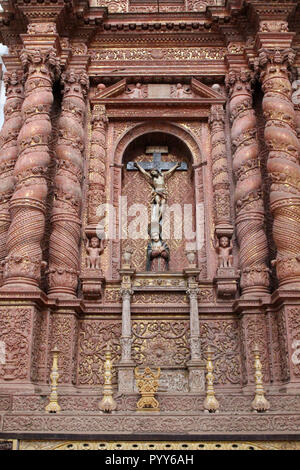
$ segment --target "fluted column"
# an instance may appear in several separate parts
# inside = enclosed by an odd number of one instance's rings
[[[118,389],[119,393],[132,393],[134,389],[134,363],[132,359],[132,333],[131,310],[131,298],[133,294],[132,285],[132,277],[135,272],[132,268],[123,268],[119,270],[122,280],[120,292],[120,296],[122,301],[122,332],[120,340],[121,346],[121,358],[117,366],[118,370]]]
[[[131,297],[133,293],[132,289],[126,288],[121,289],[122,305],[122,328],[121,345],[121,349],[122,353],[121,362],[131,361],[131,345],[132,341],[131,320]]]
[[[55,49],[50,47],[48,50],[24,49],[20,57],[27,76],[25,84],[25,97],[22,107],[23,124],[18,139],[18,159],[15,166],[14,175],[16,179],[16,187],[10,203],[11,216],[12,220],[7,239],[7,255],[4,271],[4,288],[11,284],[17,288],[24,289],[38,287],[41,276],[41,268],[43,264],[41,244],[44,235],[45,225],[46,200],[48,191],[47,178],[48,168],[50,163],[49,140],[52,129],[50,118],[50,112],[53,101],[52,84],[55,74],[58,70],[58,60],[56,56]]]
[[[11,220],[9,209],[9,202],[14,190],[15,185],[14,168],[18,155],[17,139],[22,125],[21,107],[24,99],[23,80],[23,70],[6,72],[4,79],[6,87],[7,100],[4,109],[4,116],[5,120],[0,135],[0,287],[2,284],[2,278],[3,264],[7,254],[6,244],[7,236]]]
[[[291,100],[292,89],[290,81],[289,68],[293,62],[295,55],[291,49],[281,50],[274,50],[260,49],[256,65],[261,71],[260,75],[264,94],[263,103],[263,111],[266,122],[265,127],[265,140],[269,150],[267,166],[268,173],[271,180],[270,197],[270,206],[274,218],[273,229],[273,238],[277,248],[277,254],[275,264],[280,287],[289,288],[299,288],[300,274],[300,169],[299,161],[300,155],[300,145],[295,128],[296,123],[294,106]]]
[[[267,240],[264,228],[264,209],[262,189],[262,180],[258,155],[257,128],[255,113],[253,109],[251,85],[252,81],[252,73],[247,70],[231,70],[226,78],[226,82],[229,93],[229,106],[231,117],[231,134],[233,149],[233,168],[236,182],[235,193],[236,223],[237,236],[240,250],[241,280],[242,295],[247,296],[257,296],[267,294],[269,285],[269,270],[266,263],[268,253]]]
[[[212,148],[211,152],[212,164],[212,180],[214,196],[214,202],[215,224],[217,227],[224,224],[230,224],[230,186],[228,172],[227,157],[225,135],[225,113],[222,105],[212,105],[209,120],[211,131],[211,140]]]
[[[58,295],[75,297],[78,283],[79,267],[79,245],[81,221],[80,217],[81,213],[82,191],[81,187],[83,170],[84,124],[86,105],[85,100],[89,81],[85,71],[70,69],[62,75],[62,82],[64,86],[64,92],[61,115],[58,124],[58,139],[56,147],[56,172],[54,180],[54,199],[51,217],[51,232],[49,248],[49,268],[48,272],[49,296]]]

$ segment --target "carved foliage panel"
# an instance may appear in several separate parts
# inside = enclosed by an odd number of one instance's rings
[[[154,365],[155,367],[164,366],[176,366],[180,367],[185,366],[190,357],[189,338],[189,320],[173,320],[137,320],[133,322],[132,327],[133,334],[132,353],[133,359],[137,365]]]
[[[76,346],[78,331],[77,318],[71,313],[61,314],[52,315],[51,324],[51,335],[50,350],[56,346],[60,352],[58,360],[59,374],[60,374],[59,383],[64,384],[68,384],[75,383],[76,359]],[[52,364],[52,355],[49,354],[49,372]]]
[[[77,381],[78,385],[99,385],[104,383],[103,374],[103,365],[105,358],[105,348],[109,340],[111,342],[113,365],[117,364],[120,359],[120,348],[121,322],[117,320],[94,320],[81,320],[79,326],[79,351]],[[116,368],[113,366],[113,383],[116,383]]]
[[[5,364],[0,364],[0,379],[9,378],[9,380],[23,380],[29,378],[30,358],[30,348],[32,328],[32,317],[35,311],[31,308],[9,307],[2,307],[0,310],[0,340],[4,343],[5,353]]]
[[[212,354],[214,367],[215,384],[225,385],[230,384],[237,385],[241,383],[241,372],[240,349],[238,322],[239,321],[230,319],[226,320],[200,320],[200,336],[202,344],[202,350],[204,353],[209,345],[214,353]]]
[[[300,307],[291,307],[293,308],[288,308],[287,313],[287,321],[289,330],[289,334],[288,336],[289,340],[290,352],[290,366],[292,375],[294,379],[300,379]]]
[[[32,356],[31,365],[31,379],[35,382],[47,382],[49,375],[47,365],[48,352],[48,348],[49,320],[49,313],[46,311],[42,312],[36,311],[34,316],[33,325],[33,334],[32,349],[31,358]]]
[[[266,318],[264,314],[253,314],[247,315],[247,314],[242,317],[240,326],[241,330],[241,340],[243,344],[242,351],[242,361],[244,366],[243,381],[244,384],[250,383],[254,383],[254,357],[253,352],[255,344],[257,344],[259,348],[262,367],[263,378],[264,382],[269,382],[270,380],[269,352],[267,335]]]

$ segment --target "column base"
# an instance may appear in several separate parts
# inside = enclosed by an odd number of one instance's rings
[[[191,359],[187,364],[187,366],[189,374],[189,392],[196,393],[206,392],[205,391],[205,362],[199,359]]]
[[[65,287],[56,287],[58,288],[53,288],[49,290],[48,295],[49,298],[58,298],[71,299],[75,299],[78,297],[77,296],[73,289]]]
[[[20,277],[12,277],[4,280],[2,285],[0,289],[0,292],[9,290],[10,292],[15,291],[22,291],[33,292],[31,291],[41,292],[38,281],[31,279]]]
[[[127,361],[120,361],[118,365],[116,366],[118,370],[118,393],[133,393],[134,391],[134,370],[135,364],[133,361],[129,360]]]

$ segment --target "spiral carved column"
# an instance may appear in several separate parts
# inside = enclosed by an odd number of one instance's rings
[[[16,180],[16,187],[10,203],[10,207],[12,220],[7,239],[7,247],[8,253],[4,269],[4,288],[11,284],[20,289],[38,287],[41,276],[41,267],[45,264],[42,260],[41,242],[44,235],[45,223],[46,200],[48,191],[47,180],[48,167],[50,163],[49,142],[52,128],[50,118],[50,112],[53,101],[52,85],[54,74],[58,68],[58,62],[54,49],[50,47],[48,51],[30,50],[24,49],[20,56],[23,65],[27,74],[25,86],[25,97],[22,108],[23,124],[18,139],[18,150],[19,154],[14,173]]]
[[[64,88],[64,94],[62,106],[62,112],[58,123],[59,135],[56,150],[56,159],[57,166],[54,181],[54,199],[51,220],[52,229],[50,238],[49,253],[49,269],[48,273],[49,289],[49,295],[76,296],[79,270],[79,245],[81,221],[80,217],[81,211],[82,191],[81,187],[83,170],[84,124],[86,105],[85,100],[89,81],[85,71],[69,69],[62,77]]]
[[[270,206],[274,218],[273,229],[273,236],[277,249],[277,255],[275,263],[280,287],[289,288],[299,288],[300,274],[300,169],[299,161],[300,155],[300,146],[295,127],[296,122],[294,106],[291,100],[292,88],[290,81],[288,66],[292,65],[295,55],[291,48],[283,51],[260,49],[257,64],[261,69],[261,80],[264,93],[263,104],[263,111],[266,122],[265,129],[265,140],[269,150],[269,155],[267,165],[268,173],[271,179],[270,198]]]
[[[269,270],[267,266],[268,247],[266,235],[264,229],[264,209],[262,189],[262,180],[258,155],[257,130],[256,118],[252,105],[252,97],[251,86],[252,76],[250,71],[242,70],[240,71],[230,71],[226,78],[226,82],[229,92],[229,105],[231,117],[231,135],[234,152],[233,157],[233,168],[236,180],[235,197],[237,237],[240,249],[241,281],[242,294],[246,296],[263,295],[268,292],[269,282]]]
[[[7,99],[4,110],[5,119],[0,136],[0,287],[2,284],[2,265],[7,255],[6,244],[7,235],[11,221],[9,210],[9,202],[14,190],[15,180],[13,173],[18,154],[17,140],[22,124],[21,108],[24,99],[23,86],[23,71],[5,73],[4,81],[6,86]]]
[[[90,157],[89,178],[88,201],[88,224],[96,226],[98,222],[97,211],[97,207],[101,204],[105,202],[105,178],[106,156],[106,142],[107,122],[108,120],[106,114],[105,106],[101,105],[94,105],[92,116],[92,127],[91,148]]]
[[[225,113],[222,105],[212,105],[209,120],[211,130],[212,156],[212,167],[214,199],[215,221],[216,227],[223,224],[230,225],[230,189],[226,152],[225,130],[224,126],[225,120]]]

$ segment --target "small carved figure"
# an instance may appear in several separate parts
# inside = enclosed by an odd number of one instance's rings
[[[133,88],[130,88],[128,87],[125,92],[130,98],[140,99],[145,97],[143,95],[142,85],[141,83],[137,83]]]
[[[220,238],[216,237],[213,241],[214,246],[218,255],[218,267],[229,268],[233,266],[233,261],[232,250],[233,246],[232,241],[228,236],[221,236]]]
[[[153,231],[151,234],[151,240],[148,244],[147,253],[147,260],[146,271],[167,271],[169,268],[169,264],[170,252],[167,243],[162,241],[160,235],[158,231]]]
[[[190,98],[192,97],[192,93],[189,87],[185,87],[180,83],[179,82],[176,86],[176,90],[175,93],[176,98]]]
[[[104,242],[102,238],[101,241],[98,237],[94,236],[90,241],[87,237],[86,244],[86,250],[88,255],[86,259],[86,268],[91,269],[100,269],[100,256],[102,253],[104,249]]]

